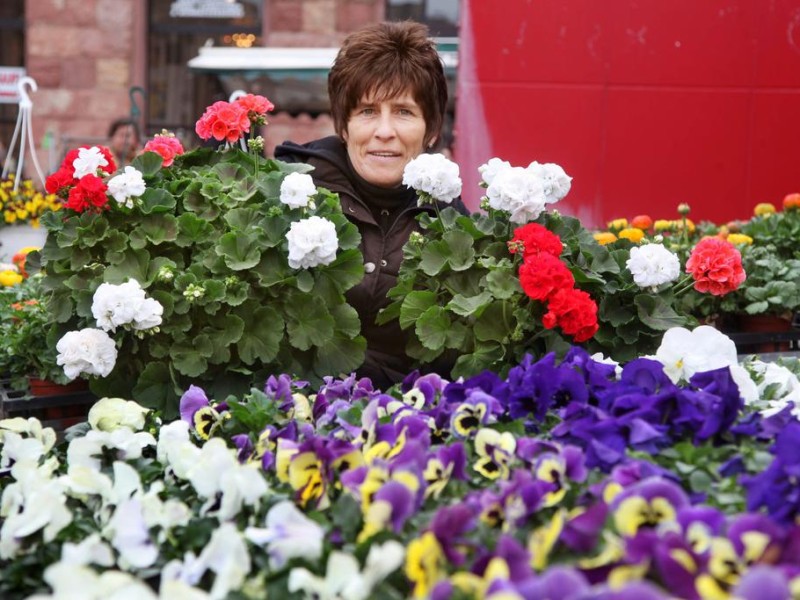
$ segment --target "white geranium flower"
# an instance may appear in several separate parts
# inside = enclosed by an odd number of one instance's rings
[[[133,198],[141,196],[146,191],[146,186],[141,172],[131,166],[126,166],[123,172],[110,179],[108,183],[108,191],[117,202],[129,208],[133,208],[134,205]]]
[[[681,380],[688,380],[696,373],[714,370],[724,367],[738,364],[736,346],[730,338],[713,327],[702,325],[691,331],[677,326],[666,331],[661,344],[656,352],[655,358],[664,365],[664,372],[676,383]]]
[[[74,175],[75,179],[80,179],[86,175],[91,174],[96,174],[98,169],[109,164],[106,158],[97,146],[93,146],[89,148],[80,148],[78,151],[78,157],[73,161]]]
[[[103,431],[112,431],[120,427],[126,427],[134,431],[139,431],[144,427],[146,414],[151,410],[141,406],[137,403],[119,398],[110,398],[106,397],[99,400],[90,408],[87,419],[92,429]]]
[[[305,516],[292,501],[282,501],[271,508],[266,517],[266,528],[248,527],[244,534],[247,539],[253,543],[260,546],[268,545],[271,569],[281,569],[291,558],[305,558],[312,561],[317,559],[321,556],[324,531],[319,524]]]
[[[58,352],[57,364],[63,366],[66,376],[70,379],[74,379],[82,374],[93,375],[104,377],[108,376],[115,366],[117,357],[117,349],[114,342],[107,333],[98,329],[86,328],[81,330],[68,332],[57,342],[56,348]]]
[[[680,276],[680,262],[677,256],[666,248],[663,244],[652,243],[639,246],[632,247],[626,265],[633,276],[635,283],[642,288],[654,288],[662,284],[673,281]]]
[[[112,545],[120,554],[121,564],[126,564],[136,568],[143,568],[151,566],[158,557],[158,549],[150,538],[147,525],[143,516],[140,500],[133,498],[119,505],[109,523],[109,528],[113,532]]]
[[[301,208],[308,206],[310,199],[317,191],[316,187],[311,176],[305,173],[293,172],[286,176],[280,186],[280,202],[287,205],[292,209]]]
[[[461,194],[462,182],[460,178],[458,165],[441,154],[427,154],[423,153],[405,165],[402,183],[407,186],[435,200],[449,204]]]
[[[286,235],[289,250],[288,261],[290,267],[294,269],[302,268],[306,269],[320,265],[327,265],[335,260],[338,247],[338,240],[334,223],[317,215],[293,223]]]
[[[496,157],[492,158],[486,163],[477,168],[478,170],[483,182],[486,186],[490,185],[498,173],[503,170],[511,168],[511,164],[508,161],[504,161],[499,158]]]
[[[163,306],[157,301],[147,297],[137,280],[131,279],[125,283],[117,285],[108,283],[102,283],[93,294],[92,313],[97,322],[98,327],[106,331],[116,331],[117,327],[130,324],[134,330],[148,330],[162,323]]]
[[[530,171],[536,174],[541,179],[547,204],[558,202],[570,192],[572,178],[568,176],[560,165],[553,163],[547,163],[541,164],[535,161],[526,168]]]
[[[515,223],[524,224],[538,217],[545,208],[547,201],[542,180],[537,174],[530,170],[519,167],[512,167],[498,172],[493,179],[492,183],[488,186],[486,195],[490,207],[510,213],[510,220]]]

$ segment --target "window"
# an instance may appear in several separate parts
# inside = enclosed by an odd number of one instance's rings
[[[24,0],[1,0],[0,5],[0,61],[0,66],[9,67],[24,67],[25,37]],[[0,104],[0,157],[0,165],[4,159],[4,147],[10,143],[18,113],[18,106],[14,104]]]
[[[428,26],[433,37],[458,37],[459,11],[459,0],[387,0],[386,15],[387,19],[392,21],[407,20],[412,20],[424,23]]]
[[[192,140],[195,123],[207,106],[216,101],[229,99],[218,80],[215,76],[192,73],[187,66],[188,61],[198,55],[198,48],[205,45],[226,46],[261,45],[262,19],[262,0],[240,0],[233,2],[225,0],[207,0],[203,2],[188,2],[184,0],[150,0],[149,8],[147,134],[156,133],[165,128]],[[230,12],[232,4],[237,11]]]

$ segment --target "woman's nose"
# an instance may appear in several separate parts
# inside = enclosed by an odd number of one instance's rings
[[[389,113],[380,113],[376,126],[375,136],[384,139],[393,137],[395,133],[395,129],[391,114]]]

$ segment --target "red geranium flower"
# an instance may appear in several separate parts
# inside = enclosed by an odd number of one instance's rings
[[[548,300],[548,311],[542,319],[544,327],[551,329],[557,325],[566,334],[572,336],[574,341],[579,343],[588,340],[598,331],[599,327],[597,320],[597,305],[587,292],[574,288],[564,288],[554,293]]]
[[[208,107],[196,124],[196,134],[206,141],[212,137],[219,141],[236,142],[243,134],[248,132],[250,128],[250,123],[247,110],[239,104],[219,101]]]
[[[523,257],[526,261],[530,256],[546,253],[558,258],[563,250],[563,245],[559,237],[541,225],[534,223],[530,223],[515,229],[513,238],[509,243],[509,250],[512,254],[516,252],[519,244],[521,243],[523,247]]]
[[[686,272],[691,274],[695,281],[694,288],[701,293],[709,292],[713,295],[722,296],[738,288],[745,279],[746,274],[742,266],[741,254],[730,242],[714,237],[702,239],[695,247],[686,263]]]
[[[83,176],[74,187],[70,190],[68,200],[64,206],[78,212],[83,212],[89,209],[95,209],[100,210],[106,207],[108,202],[107,187],[103,180],[96,176],[91,174]]]
[[[61,166],[57,171],[46,178],[45,184],[45,188],[48,193],[61,195],[62,191],[66,192],[65,188],[73,185],[78,181],[73,177],[74,168]]]
[[[265,115],[274,109],[274,105],[265,96],[251,94],[247,94],[238,98],[235,102],[244,108],[248,113],[248,117],[253,123],[263,124],[265,121]]]
[[[549,253],[542,253],[537,255],[533,255],[524,262],[519,271],[520,283],[526,295],[535,300],[545,301],[557,291],[564,288],[571,288],[574,284],[574,278],[568,267],[559,259]]]
[[[163,158],[162,167],[168,167],[173,164],[175,156],[180,155],[184,153],[184,149],[180,141],[173,135],[166,132],[162,134],[156,134],[153,139],[149,140],[144,147],[143,152],[151,151],[158,154]]]

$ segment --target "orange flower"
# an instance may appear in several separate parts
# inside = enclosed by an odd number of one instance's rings
[[[631,226],[638,228],[644,231],[650,229],[653,225],[653,219],[648,215],[636,215],[631,221]]]
[[[594,234],[594,239],[601,245],[605,245],[617,241],[617,237],[614,233],[608,232],[599,232]]]
[[[800,209],[800,193],[790,193],[784,197],[783,202],[783,206],[784,210],[793,210]]]
[[[775,207],[772,203],[766,202],[758,203],[754,208],[754,215],[759,216],[769,216],[767,215],[777,212]]]
[[[638,228],[634,227],[626,228],[619,232],[619,237],[622,238],[627,239],[635,243],[640,242],[644,237],[644,231]]]

